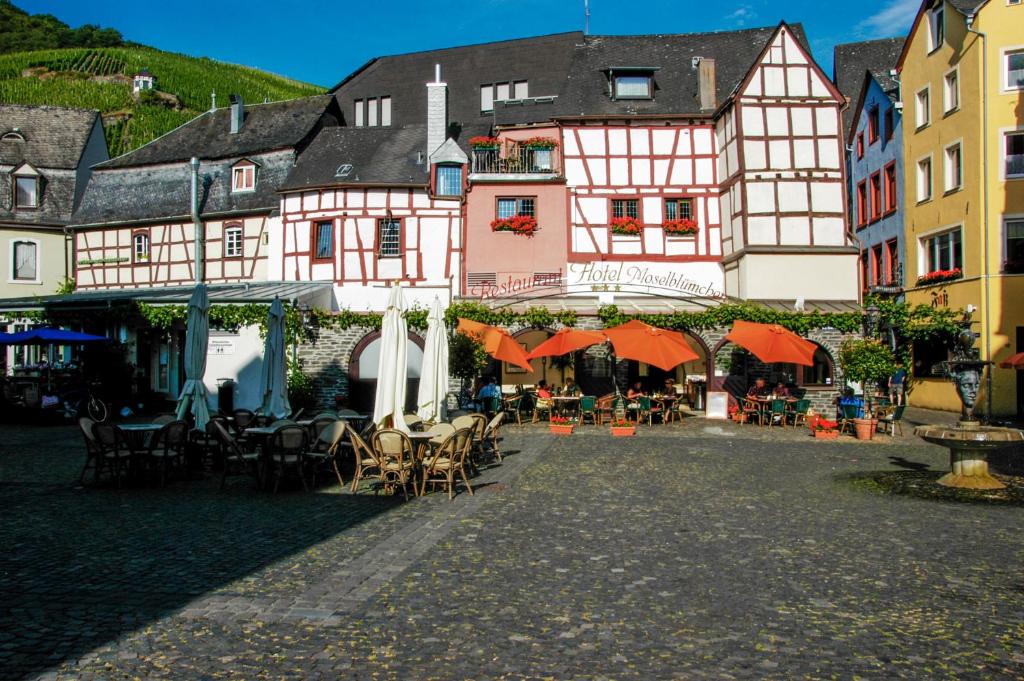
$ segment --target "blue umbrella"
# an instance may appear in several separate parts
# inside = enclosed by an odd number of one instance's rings
[[[38,328],[11,334],[0,333],[0,344],[24,345],[35,344],[57,344],[70,345],[101,342],[109,342],[109,338],[62,329],[46,328]]]
[[[185,367],[186,380],[178,401],[177,418],[182,420],[190,410],[194,417],[196,429],[203,430],[209,421],[208,394],[203,380],[206,369],[209,332],[209,302],[206,285],[199,283],[190,299],[188,306],[188,316],[185,343]]]

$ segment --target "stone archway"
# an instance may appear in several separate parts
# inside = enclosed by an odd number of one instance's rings
[[[363,413],[370,413],[373,409],[376,384],[381,332],[377,330],[367,334],[357,342],[352,351],[348,371],[349,402],[352,408]],[[415,410],[420,374],[422,366],[424,342],[422,338],[409,330],[408,337],[410,342],[407,359],[408,365],[408,376],[406,388],[406,411]]]

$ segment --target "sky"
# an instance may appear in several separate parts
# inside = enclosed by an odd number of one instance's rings
[[[51,13],[74,28],[87,22],[120,30],[127,39],[165,50],[247,65],[329,88],[376,56],[584,29],[584,0],[450,0],[431,3],[414,0],[378,2],[247,0],[182,0],[149,2],[104,0],[13,0],[16,5],[32,13]],[[700,3],[677,0],[590,0],[590,34],[692,33],[776,25],[780,20],[803,24],[816,59],[829,76],[832,72],[832,50],[835,44],[906,34],[920,0],[864,0],[854,3],[795,0],[772,2],[765,0],[720,0]]]

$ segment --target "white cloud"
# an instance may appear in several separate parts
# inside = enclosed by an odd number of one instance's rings
[[[907,31],[921,4],[920,0],[889,0],[889,2],[876,13],[857,24],[856,29],[859,33],[869,38],[892,36]]]
[[[731,13],[725,16],[725,20],[733,22],[737,26],[744,26],[748,20],[754,17],[755,13],[751,5],[742,5]]]

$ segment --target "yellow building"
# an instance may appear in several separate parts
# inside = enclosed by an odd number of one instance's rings
[[[924,0],[907,40],[898,65],[904,119],[905,217],[907,302],[958,308],[974,307],[980,357],[998,362],[1024,349],[1024,4],[1019,0]],[[914,377],[910,405],[958,411],[960,403],[949,381],[930,375],[932,364],[946,358],[944,349],[922,344],[914,349]],[[977,413],[1004,416],[1024,413],[1024,372],[993,367],[977,406]]]

